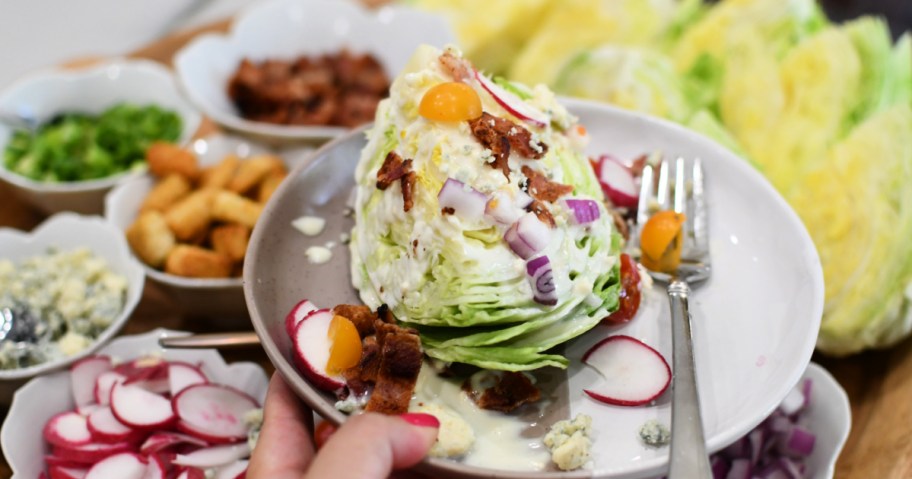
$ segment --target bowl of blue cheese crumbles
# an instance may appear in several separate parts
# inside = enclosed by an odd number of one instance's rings
[[[96,350],[111,339],[122,327],[139,301],[144,283],[143,269],[132,256],[122,234],[101,218],[62,213],[50,218],[29,233],[7,228],[0,229],[0,403],[8,403],[15,388],[31,377],[64,367]]]

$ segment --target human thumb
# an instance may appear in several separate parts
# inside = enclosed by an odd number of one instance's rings
[[[436,439],[440,422],[432,415],[417,413],[410,413],[397,416],[389,416],[373,413],[366,413],[351,418],[334,433],[319,452],[310,467],[306,476],[310,479],[342,477],[354,479],[386,479],[393,470],[413,466],[424,458]]]

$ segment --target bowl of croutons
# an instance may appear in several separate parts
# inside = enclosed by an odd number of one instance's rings
[[[286,175],[292,164],[302,160],[311,151],[306,148],[287,150],[280,155],[265,147],[240,138],[218,134],[197,140],[186,148],[167,143],[154,143],[147,152],[148,174],[121,184],[112,190],[105,199],[105,217],[123,230],[134,255],[141,261],[150,280],[161,287],[187,316],[214,319],[227,327],[238,327],[249,322],[242,287],[242,266],[250,235],[267,201]]]

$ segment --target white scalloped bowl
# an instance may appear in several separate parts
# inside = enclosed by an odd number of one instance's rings
[[[250,329],[250,323],[243,291],[241,278],[191,278],[173,275],[151,267],[140,261],[147,277],[152,281],[163,288],[183,314],[204,319],[216,319],[220,328],[235,328]],[[280,157],[289,171],[299,163],[305,161],[312,151],[310,147],[287,148],[280,151],[236,136],[220,134],[213,134],[192,142],[192,149],[198,156],[201,167],[210,166],[219,163],[226,155],[233,154],[243,161],[256,154],[273,153]],[[122,232],[132,224],[138,215],[142,202],[156,182],[150,174],[144,174],[121,183],[106,194],[104,213],[106,219]]]
[[[32,74],[16,82],[0,94],[0,112],[32,118],[42,123],[61,113],[74,111],[97,114],[119,103],[127,102],[138,105],[154,104],[177,113],[182,121],[182,132],[178,143],[188,142],[200,126],[201,116],[181,94],[173,75],[167,68],[155,62],[142,60],[115,60],[100,65],[78,70],[53,69]],[[116,184],[141,174],[141,171],[125,172],[95,180],[57,183],[39,182],[11,172],[0,162],[0,180],[10,185],[17,195],[44,212],[72,211],[87,214],[98,214],[102,212],[104,195]],[[12,133],[9,127],[0,122],[0,152],[4,151]]]
[[[332,126],[285,126],[247,120],[240,116],[227,94],[226,88],[229,80],[242,59],[246,57],[256,61],[268,59],[293,59],[303,55],[318,55],[337,52],[344,48],[357,53],[370,53],[378,59],[391,79],[404,68],[412,52],[422,43],[440,46],[457,41],[445,19],[435,15],[399,6],[385,6],[372,12],[352,2],[333,0],[275,0],[249,8],[240,14],[228,35],[209,34],[200,36],[177,53],[174,58],[174,64],[181,84],[191,101],[209,117],[227,128],[272,141],[322,141],[336,137],[346,132],[348,128]]]
[[[812,361],[802,378],[812,380],[812,389],[810,406],[806,414],[809,429],[817,436],[814,451],[805,462],[810,473],[810,479],[833,479],[836,462],[849,434],[851,426],[851,410],[846,392],[830,373]]]
[[[70,378],[68,370],[34,379],[17,391],[0,433],[0,445],[13,473],[12,479],[34,479],[44,470],[43,458],[48,451],[42,436],[43,425],[55,414],[74,408],[74,404],[70,392]],[[261,366],[247,362],[227,364],[217,351],[208,349],[195,350],[183,349],[164,349],[159,346],[158,339],[164,336],[184,335],[188,333],[159,328],[140,335],[118,337],[98,352],[123,360],[134,358],[146,354],[161,354],[165,359],[185,361],[191,363],[201,363],[204,373],[214,382],[229,385],[248,393],[262,404],[268,385],[268,379]]]
[[[105,259],[112,270],[126,277],[128,286],[125,302],[122,310],[103,333],[86,349],[75,355],[24,368],[9,370],[0,370],[0,404],[7,405],[16,389],[33,377],[65,368],[77,360],[90,355],[112,339],[127,321],[140,300],[144,285],[144,277],[141,265],[133,258],[123,234],[115,227],[102,218],[82,216],[70,213],[60,213],[51,217],[29,233],[10,228],[0,228],[0,258],[9,259],[16,263],[28,257],[46,253],[49,246],[66,250],[86,246],[96,255]]]

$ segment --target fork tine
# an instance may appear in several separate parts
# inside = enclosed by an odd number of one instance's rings
[[[685,212],[687,200],[687,190],[685,180],[685,161],[683,157],[677,157],[675,164],[674,200],[674,211],[679,214]]]
[[[641,186],[638,201],[638,206],[636,222],[637,228],[641,228],[648,220],[651,213],[651,207],[650,203],[653,198],[653,183],[654,167],[647,164],[644,168],[641,179]]]
[[[695,160],[692,171],[693,177],[692,195],[693,203],[693,210],[690,214],[693,216],[694,240],[695,249],[702,255],[708,253],[709,247],[708,220],[704,192],[704,175],[702,166],[702,162],[699,158]]]
[[[662,160],[659,170],[659,177],[656,192],[656,200],[659,210],[665,210],[669,209],[670,203],[670,171],[669,162]]]

